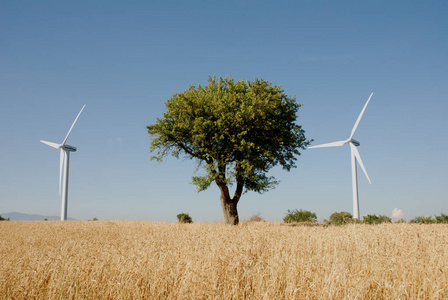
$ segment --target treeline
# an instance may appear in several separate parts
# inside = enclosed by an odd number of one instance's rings
[[[329,220],[324,220],[324,224],[332,225],[357,224],[370,224],[391,223],[393,222],[391,218],[387,216],[383,215],[367,214],[369,215],[364,216],[362,220],[354,219],[352,215],[348,212],[336,212],[330,215]],[[286,223],[299,223],[303,222],[312,223],[317,223],[317,217],[316,213],[304,210],[299,210],[288,210],[285,217],[282,219]],[[432,217],[428,216],[423,217],[421,216],[415,218],[409,221],[409,223],[426,224],[434,224],[439,223],[448,224],[448,215],[442,213],[441,215]],[[406,223],[405,219],[401,219],[393,223]]]
[[[352,215],[348,212],[336,212],[330,215],[329,220],[324,219],[324,224],[331,225],[358,224],[370,224],[393,223],[408,223],[403,219],[393,222],[390,217],[383,215],[365,215],[362,220],[354,219]],[[284,223],[317,223],[317,217],[316,213],[304,210],[288,210],[285,217],[283,219]],[[419,216],[410,220],[409,223],[422,224],[448,224],[448,215],[441,213],[441,215],[432,217],[433,216]],[[193,223],[193,221],[189,214],[182,213],[177,215],[179,223]],[[266,221],[258,213],[250,218],[248,221]],[[0,221],[8,221],[11,219],[0,216]],[[95,218],[88,221],[96,221],[99,219]]]

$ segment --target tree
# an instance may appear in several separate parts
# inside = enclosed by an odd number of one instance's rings
[[[190,218],[189,214],[185,213],[181,213],[177,215],[177,216],[179,223],[193,223],[193,221],[191,217]]]
[[[332,214],[331,214],[329,219],[330,219],[328,223],[334,225],[339,225],[351,223],[353,222],[353,217],[349,212],[345,212],[344,211],[340,212],[335,212]]]
[[[440,216],[435,216],[436,222],[438,223],[442,223],[447,224],[448,222],[448,215],[442,213]]]
[[[318,220],[317,219],[316,213],[312,213],[311,211],[301,210],[300,211],[296,209],[297,210],[288,210],[286,215],[283,219],[285,223],[302,222],[309,222],[314,223]]]
[[[299,149],[305,149],[310,142],[305,137],[303,128],[295,123],[300,105],[296,103],[295,98],[287,96],[281,88],[263,80],[256,79],[252,82],[241,80],[236,82],[230,76],[223,78],[209,77],[208,86],[190,86],[184,93],[177,93],[165,102],[167,109],[162,119],[157,119],[156,123],[147,127],[149,134],[152,138],[151,152],[157,152],[150,158],[159,161],[170,154],[178,158],[181,154],[197,161],[199,168],[206,172],[201,176],[193,176],[192,181],[198,188],[198,192],[206,190],[214,181],[219,188],[221,193],[220,199],[226,224],[236,225],[239,221],[237,206],[243,192],[252,191],[262,193],[274,187],[279,182],[265,174],[273,167],[280,164],[287,172],[295,166],[296,156],[300,155]],[[237,184],[232,197],[229,188],[233,184]]]
[[[425,224],[431,224],[436,223],[437,220],[432,218],[431,216],[418,216],[411,220],[410,219],[410,223]]]
[[[387,216],[383,215],[381,215],[377,216],[376,214],[371,215],[369,214],[363,217],[363,223],[370,224],[390,223],[392,222],[391,218]]]

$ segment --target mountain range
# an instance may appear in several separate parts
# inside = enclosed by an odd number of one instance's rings
[[[46,220],[44,219],[51,220],[60,220],[60,216],[46,216],[35,214],[29,214],[17,212],[12,212],[8,213],[0,213],[0,216],[6,219],[8,219],[8,218],[12,221],[22,220],[29,221]],[[71,218],[69,216],[68,220],[75,220],[77,219]]]

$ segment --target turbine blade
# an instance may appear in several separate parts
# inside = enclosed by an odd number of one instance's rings
[[[58,149],[56,148],[60,148],[61,145],[59,144],[46,141],[40,140],[40,142],[41,142],[52,147]]]
[[[340,141],[329,143],[318,145],[309,147],[307,147],[311,149],[312,148],[316,148],[331,147],[335,147],[344,145],[344,144],[348,142],[345,139],[344,141]]]
[[[65,144],[73,128],[79,117],[86,105],[84,105],[74,121],[66,137],[62,143],[62,145],[66,145]]]
[[[64,156],[65,152],[62,148],[60,151],[60,164],[59,181],[59,195],[61,195],[62,191],[61,192],[62,186],[62,174],[63,170]]]
[[[350,146],[353,154],[355,155],[356,159],[361,167],[366,177],[370,184],[371,184],[371,181],[367,173],[361,158],[359,152],[357,148],[354,144],[350,143]]]
[[[373,92],[372,92],[366,103],[363,108],[352,130],[349,140],[351,140],[353,137],[355,133],[361,119],[371,98],[373,96]]]

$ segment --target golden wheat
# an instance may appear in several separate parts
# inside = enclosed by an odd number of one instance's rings
[[[448,225],[388,224],[372,226],[366,225],[328,226],[289,226],[278,223],[248,222],[233,227],[222,224],[179,224],[113,221],[81,222],[76,221],[62,222],[51,221],[27,222],[12,221],[0,223],[0,295],[6,299],[249,299],[448,299]]]

